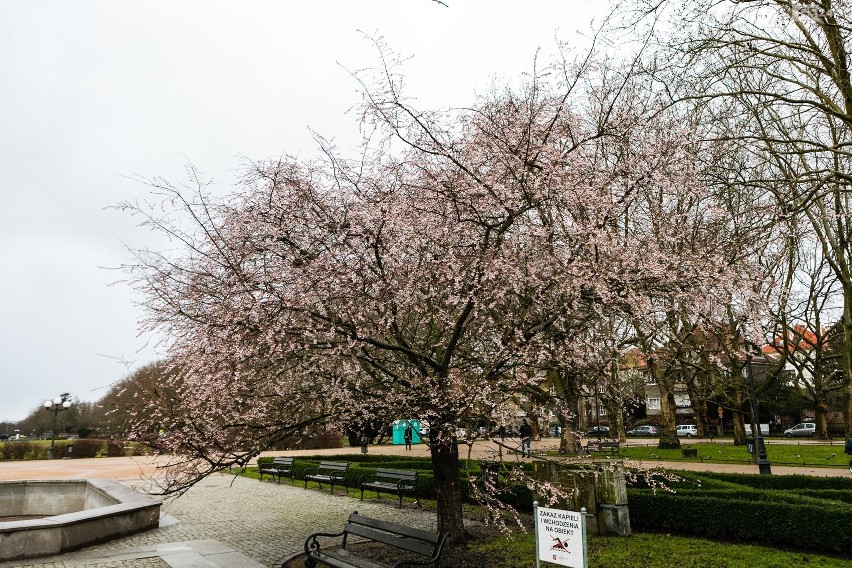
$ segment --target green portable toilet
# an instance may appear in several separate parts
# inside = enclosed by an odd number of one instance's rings
[[[412,444],[419,444],[421,441],[421,424],[420,420],[414,419],[407,421],[411,424],[413,432],[412,433]]]
[[[417,444],[421,442],[420,430],[421,426],[421,422],[416,419],[405,420],[401,419],[395,421],[392,426],[392,443],[395,445],[405,445],[404,435],[406,427],[410,424],[412,428],[412,443]]]
[[[395,445],[405,445],[404,434],[405,429],[408,424],[408,420],[395,420],[392,426],[392,443]]]

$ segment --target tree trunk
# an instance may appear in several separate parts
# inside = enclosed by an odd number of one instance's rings
[[[697,436],[701,438],[707,437],[709,433],[707,406],[707,399],[703,396],[699,396],[699,392],[695,385],[696,381],[702,380],[700,377],[693,377],[693,379],[687,382],[687,392],[689,396],[692,409],[695,416],[695,422],[697,430]],[[705,392],[704,388],[701,392]]]
[[[828,404],[825,398],[825,393],[823,389],[815,388],[814,393],[815,432],[815,438],[825,440],[829,440],[828,429]],[[816,383],[817,377],[814,377]],[[820,381],[823,378],[819,377]]]
[[[532,436],[532,440],[540,439],[541,435],[540,436],[539,418],[540,420],[539,412],[536,408],[531,405],[530,409],[527,414],[528,421],[531,427],[533,433]]]
[[[439,532],[447,532],[451,541],[456,544],[462,542],[467,538],[463,522],[463,513],[459,474],[459,456],[458,445],[454,439],[450,441],[449,432],[439,432],[435,440],[449,440],[441,443],[435,443],[430,447],[436,495],[437,515],[437,527]]]
[[[843,367],[842,390],[842,410],[844,417],[845,433],[845,437],[852,437],[852,285],[848,285],[843,286],[844,296],[844,307],[842,320],[843,330],[843,352],[842,363]]]
[[[732,412],[733,418],[734,440],[734,446],[740,446],[745,445],[746,441],[744,414],[742,411],[734,410]]]
[[[607,412],[609,425],[609,437],[613,439],[620,439],[621,441],[625,441],[625,430],[621,413],[621,406],[613,401],[613,399],[609,399],[605,406]]]
[[[578,430],[575,426],[576,419],[572,420],[565,416],[563,412],[559,412],[557,418],[560,428],[560,441],[559,454],[578,454],[580,449],[580,438],[578,434]]]
[[[578,433],[571,422],[559,416],[559,422],[561,431],[559,453],[562,454],[578,454],[581,446]]]
[[[661,391],[660,406],[660,426],[659,435],[660,437],[658,447],[660,449],[676,449],[681,447],[676,432],[676,406],[674,394],[667,384],[662,381],[657,381]]]

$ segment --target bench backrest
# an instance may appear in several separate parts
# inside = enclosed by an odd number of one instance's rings
[[[397,481],[409,481],[413,483],[418,479],[419,471],[399,470],[383,468],[378,468],[376,472],[376,479],[391,479]]]
[[[601,441],[596,444],[600,447],[618,447],[620,442],[616,441]]]
[[[344,474],[347,472],[350,465],[348,462],[328,462],[324,461],[319,464],[317,469],[320,471],[326,471]]]
[[[294,463],[294,458],[290,457],[276,457],[273,462],[273,466],[292,466]]]
[[[345,529],[347,533],[376,541],[431,558],[443,547],[447,534],[423,530],[363,516],[355,512],[350,515]]]

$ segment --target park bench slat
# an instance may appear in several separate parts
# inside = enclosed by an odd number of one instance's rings
[[[350,464],[349,462],[338,462],[322,461],[317,467],[305,469],[304,475],[305,489],[307,488],[308,481],[314,481],[318,483],[321,488],[323,482],[330,484],[332,494],[333,493],[335,484],[342,485],[348,489],[346,481],[346,477]]]
[[[439,533],[363,516],[355,512],[350,515],[342,532],[334,534],[324,533],[314,533],[307,538],[304,546],[307,566],[313,568],[320,563],[335,568],[389,568],[399,562],[388,565],[377,562],[373,559],[360,556],[346,548],[349,535],[356,536],[397,549],[405,554],[414,554],[427,558],[420,561],[408,561],[409,564],[423,566],[437,566],[447,537],[447,533]],[[335,551],[323,550],[321,540],[342,537],[342,547]]]
[[[286,475],[293,479],[293,473],[295,458],[289,457],[276,457],[270,465],[263,466],[259,467],[260,478],[261,482],[264,474],[267,474],[278,479],[278,483],[280,484],[281,478]]]
[[[416,482],[420,472],[407,470],[400,470],[384,468],[378,468],[375,474],[364,474],[359,477],[358,482],[358,486],[361,491],[361,498],[363,501],[364,491],[368,489],[374,490],[380,497],[381,491],[397,493],[399,501],[399,507],[402,507],[403,493],[411,493],[415,495],[416,501],[419,505],[419,499],[416,494]]]

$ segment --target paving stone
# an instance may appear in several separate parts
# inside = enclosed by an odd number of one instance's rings
[[[27,564],[0,563],[0,568],[161,568],[183,566],[237,566],[241,554],[263,566],[271,566],[286,555],[302,550],[306,536],[317,531],[339,531],[349,514],[356,510],[363,514],[435,531],[436,514],[409,507],[398,508],[393,500],[359,500],[339,494],[331,495],[327,492],[224,475],[215,475],[199,483],[182,496],[165,500],[161,512],[170,519],[159,528],[60,556],[27,560]],[[205,563],[191,564],[201,558]]]

